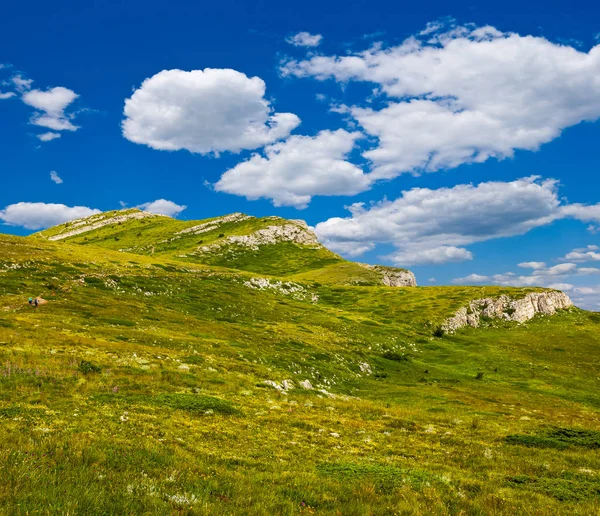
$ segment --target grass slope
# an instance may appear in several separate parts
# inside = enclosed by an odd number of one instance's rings
[[[490,287],[433,287],[399,288],[333,285],[310,278],[289,288],[251,288],[247,283],[254,273],[171,260],[168,253],[146,256],[40,239],[0,236],[0,458],[0,514],[31,514],[596,514],[600,508],[600,399],[598,388],[600,315],[573,309],[518,325],[500,321],[439,338],[432,336],[440,323],[471,299],[508,293],[517,297],[531,290]],[[263,381],[292,380],[297,387],[283,394]],[[41,294],[49,303],[30,310],[26,297]],[[303,380],[310,380],[314,390],[298,388]]]

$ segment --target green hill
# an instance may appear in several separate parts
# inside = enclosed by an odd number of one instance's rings
[[[193,263],[203,263],[271,275],[284,276],[300,275],[304,279],[318,278],[319,282],[349,284],[382,284],[383,273],[345,260],[321,245],[303,221],[293,221],[275,217],[257,218],[238,213],[200,221],[180,221],[165,216],[150,214],[137,209],[131,209],[104,213],[74,221],[37,233],[34,237],[51,241],[58,241],[105,248],[125,252],[166,258]]]
[[[543,290],[490,287],[378,287],[381,273],[344,260],[314,242],[278,242],[235,250],[237,237],[247,237],[268,226],[304,226],[284,219],[248,219],[218,223],[177,221],[166,217],[140,215],[59,239],[66,234],[109,218],[140,212],[105,214],[23,238],[0,235],[0,455],[0,514],[510,514],[596,514],[600,507],[600,397],[598,388],[600,315],[572,308],[520,324],[482,315],[480,327],[443,333],[444,324],[471,301],[507,295],[516,300]],[[39,295],[46,302],[30,308],[26,297]],[[353,279],[359,271],[367,273],[364,282]],[[200,246],[216,246],[197,254]]]

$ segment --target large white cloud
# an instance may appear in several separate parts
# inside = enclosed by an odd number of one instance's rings
[[[367,243],[390,243],[398,247],[398,253],[391,257],[395,263],[402,264],[402,259],[409,258],[412,263],[440,263],[471,258],[471,253],[458,247],[480,241],[525,233],[532,228],[553,221],[559,206],[555,180],[541,181],[535,178],[525,178],[512,182],[489,182],[476,185],[458,185],[452,188],[441,188],[437,190],[418,188],[403,192],[401,197],[392,201],[386,199],[367,208],[362,204],[355,204],[349,207],[352,216],[345,218],[332,218],[316,225],[317,235],[328,241],[355,242],[358,246]]]
[[[266,148],[263,156],[258,154],[226,171],[215,185],[215,190],[245,196],[249,199],[270,198],[276,206],[294,206],[298,208],[305,208],[314,195],[353,195],[365,190],[370,186],[370,179],[360,168],[345,159],[355,146],[356,140],[361,137],[361,133],[342,130],[332,131],[324,130],[313,137],[305,136],[292,136],[285,141],[276,143]]]
[[[305,60],[287,62],[282,67],[283,76],[313,77],[319,80],[333,79],[339,82],[364,81],[376,84],[387,101],[380,109],[362,105],[343,108],[369,133],[379,138],[378,146],[365,152],[365,157],[371,160],[374,176],[388,179],[404,172],[419,173],[454,167],[465,163],[482,162],[492,157],[501,159],[512,156],[516,149],[533,150],[559,136],[563,129],[587,120],[596,120],[600,115],[600,44],[587,53],[537,37],[500,32],[492,27],[453,27],[445,32],[439,32],[441,25],[432,24],[418,36],[409,38],[399,45],[387,48],[377,45],[365,51],[344,56],[313,56]]]
[[[124,137],[133,142],[146,145],[157,150],[185,150],[201,154],[218,153],[224,151],[238,152],[244,149],[255,149],[286,137],[301,121],[293,113],[274,113],[270,104],[264,97],[266,88],[263,80],[258,77],[249,78],[244,74],[231,69],[208,69],[202,70],[164,70],[145,80],[142,84],[125,103],[122,127]]]
[[[362,202],[349,206],[351,216],[344,218],[335,217],[317,224],[315,230],[323,241],[337,249],[371,249],[377,244],[393,244],[398,250],[387,257],[398,265],[438,263],[471,259],[473,254],[461,246],[497,238],[523,234],[534,228],[571,216],[559,199],[556,180],[542,180],[537,177],[529,177],[510,182],[485,182],[475,186],[470,184],[434,190],[423,188],[416,188],[402,192],[402,196],[394,200],[384,200],[367,207]],[[521,265],[536,268],[544,265],[532,262]],[[590,205],[591,212],[596,207]]]
[[[79,128],[72,123],[73,116],[66,113],[65,111],[79,96],[73,91],[67,88],[61,87],[55,87],[44,91],[36,89],[25,91],[22,96],[23,103],[34,107],[37,111],[31,119],[32,124],[59,131],[63,130],[74,131]]]
[[[137,207],[143,210],[151,213],[160,214],[170,216],[176,216],[188,207],[184,205],[179,205],[171,201],[163,199],[159,199],[152,202],[145,203]]]
[[[36,230],[61,224],[67,221],[100,213],[100,210],[79,206],[70,207],[63,204],[57,204],[37,202],[20,202],[8,206],[0,211],[0,222],[13,226],[20,226],[32,230]]]

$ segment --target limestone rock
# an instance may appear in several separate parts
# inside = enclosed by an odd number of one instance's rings
[[[176,233],[176,235],[193,234],[199,234],[208,232],[217,229],[223,224],[233,222],[240,222],[254,218],[238,212],[215,219],[201,224],[190,227]]]
[[[394,287],[417,286],[416,278],[412,272],[407,270],[397,268],[378,265],[374,265],[359,263],[360,266],[374,271],[380,274],[382,283],[384,285]]]
[[[502,295],[497,298],[484,298],[471,301],[468,306],[460,308],[453,317],[449,318],[442,326],[443,331],[452,332],[466,326],[479,327],[481,317],[495,318],[518,322],[524,322],[531,319],[537,314],[553,315],[558,310],[565,309],[573,306],[571,299],[562,292],[556,291],[533,292],[520,299],[513,300],[508,295]]]
[[[209,253],[217,251],[224,247],[235,245],[247,247],[253,250],[257,250],[262,246],[276,244],[282,242],[291,242],[299,245],[308,246],[316,248],[321,247],[315,234],[305,227],[294,222],[293,224],[275,225],[264,228],[247,235],[236,235],[230,236],[219,242],[197,248],[199,253]]]
[[[133,219],[140,219],[154,217],[164,217],[165,215],[154,214],[142,211],[127,213],[110,217],[105,216],[108,214],[101,214],[97,216],[80,219],[72,222],[69,226],[70,230],[66,230],[56,235],[49,237],[48,240],[52,241],[56,241],[98,229],[105,226],[118,224]]]

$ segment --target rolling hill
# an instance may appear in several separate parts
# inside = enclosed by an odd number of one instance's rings
[[[372,268],[346,261],[321,245],[303,222],[272,218],[258,219],[239,214],[202,221],[181,221],[131,210],[101,214],[59,226],[25,238],[0,235],[0,452],[0,513],[20,514],[596,514],[600,508],[600,402],[598,373],[600,364],[600,315],[560,304],[546,306],[562,294],[535,288],[388,286],[410,280],[410,273],[401,269]],[[512,320],[532,298],[543,312],[521,323]],[[27,304],[29,295],[48,301],[35,309]],[[478,328],[454,324],[477,319]]]

